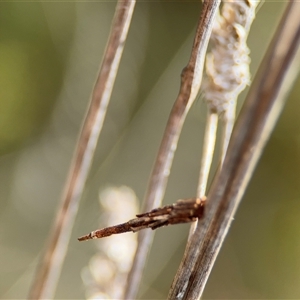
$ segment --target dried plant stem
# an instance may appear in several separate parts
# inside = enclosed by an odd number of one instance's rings
[[[186,116],[199,91],[201,83],[205,55],[212,28],[214,18],[220,4],[220,0],[209,0],[204,1],[199,23],[197,29],[195,38],[189,63],[182,72],[181,77],[181,84],[179,94],[173,107],[167,124],[150,180],[145,199],[143,211],[149,211],[156,207],[160,206],[163,198],[173,159],[180,133]],[[124,295],[124,299],[134,299],[136,296],[149,249],[153,238],[153,232],[146,230],[139,233],[138,242],[138,246],[132,268],[128,278],[128,283]]]
[[[221,143],[222,147],[221,156],[221,165],[223,164],[224,160],[227,150],[229,142],[232,132],[235,120],[236,108],[236,101],[233,101],[235,102],[230,104],[222,117],[223,124],[222,129],[222,139]]]
[[[197,197],[201,198],[205,196],[207,187],[208,179],[211,167],[213,157],[215,148],[217,131],[218,123],[218,114],[210,110],[209,110],[207,114],[205,132],[204,131],[203,147],[200,167],[200,171],[197,192]],[[190,234],[190,238],[197,225],[197,221],[191,225]]]
[[[51,299],[53,297],[60,274],[62,265],[66,254],[71,233],[79,203],[90,167],[97,142],[103,123],[119,64],[123,50],[135,4],[135,0],[119,0],[117,5],[111,32],[102,65],[92,95],[91,101],[78,142],[72,164],[69,173],[69,178],[66,184],[64,193],[61,200],[61,204],[54,224],[52,230],[48,246],[44,254],[30,292],[29,299]]]
[[[205,133],[203,143],[203,149],[201,161],[201,165],[197,193],[197,198],[198,196],[202,197],[205,196],[207,187],[208,179],[214,153],[215,147],[217,130],[218,122],[218,114],[212,111],[208,111],[206,123]]]
[[[200,299],[209,275],[229,228],[234,214],[250,179],[257,162],[283,107],[288,92],[297,75],[299,65],[294,60],[299,58],[300,53],[298,49],[300,40],[300,3],[290,0],[272,42],[250,90],[233,132],[223,166],[219,174],[215,179],[209,193],[204,219],[199,221],[194,234],[189,242],[188,249],[174,280],[169,295],[169,299]]]

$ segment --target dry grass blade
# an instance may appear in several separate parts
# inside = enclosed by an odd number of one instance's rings
[[[176,275],[169,294],[169,299],[197,299],[201,296],[211,270],[228,230],[234,214],[253,172],[255,166],[275,124],[284,104],[287,92],[296,78],[298,65],[295,61],[296,53],[299,45],[300,35],[300,4],[295,1],[289,2],[272,42],[250,90],[242,111],[235,126],[221,172],[215,179],[208,195],[208,199],[204,220],[199,222],[196,230],[189,243],[187,252]]]
[[[66,184],[60,207],[54,224],[48,246],[43,256],[30,293],[29,298],[34,299],[51,299],[54,294],[61,269],[67,250],[70,237],[78,206],[86,180],[91,165],[94,152],[103,123],[119,64],[135,4],[135,0],[120,0],[117,5],[113,24],[102,66],[93,91],[91,101],[85,121],[80,135],[72,164],[69,173],[69,178]]]
[[[221,164],[223,164],[224,160],[227,150],[229,142],[232,132],[235,120],[236,114],[236,103],[233,103],[228,107],[226,111],[222,117],[223,124],[222,133],[222,143],[221,141],[222,146],[221,155]]]
[[[198,183],[197,193],[197,197],[204,197],[206,193],[209,175],[212,163],[215,148],[217,132],[218,122],[218,114],[208,110],[206,121],[206,125],[203,142],[203,148],[200,167],[200,171]],[[190,238],[194,231],[197,225],[197,220],[191,225],[189,237]]]
[[[213,22],[221,0],[209,0],[204,2],[201,15],[196,34],[189,63],[182,72],[181,77],[181,85],[179,94],[173,107],[169,118],[150,180],[147,193],[146,193],[143,211],[149,211],[156,207],[160,206],[164,193],[177,144],[182,127],[186,116],[199,91],[201,83],[205,55],[212,28]],[[153,234],[151,231],[144,231],[139,234],[139,242],[132,269],[128,279],[127,289],[124,295],[124,299],[134,299],[137,293],[143,268],[145,264],[148,251],[152,242]]]
[[[217,113],[209,111],[207,115],[207,118],[204,138],[203,143],[203,151],[201,161],[201,165],[198,185],[197,196],[203,197],[206,193],[208,178],[209,174],[214,153],[217,131],[218,121],[218,117]]]

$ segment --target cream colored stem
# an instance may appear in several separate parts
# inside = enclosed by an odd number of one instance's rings
[[[231,104],[225,112],[223,117],[222,118],[222,130],[221,157],[221,166],[222,166],[227,150],[229,142],[232,132],[235,120],[236,108],[236,99],[233,104],[232,102]]]
[[[207,118],[204,138],[203,143],[203,149],[201,161],[200,172],[197,193],[197,197],[200,198],[205,196],[206,192],[209,174],[211,166],[215,148],[217,130],[218,122],[218,117],[217,113],[215,113],[208,111]]]
[[[209,110],[207,114],[206,124],[203,142],[203,147],[200,167],[199,182],[198,180],[197,198],[201,198],[206,195],[206,192],[210,170],[215,149],[217,129],[218,123],[218,114],[213,112]],[[191,225],[190,232],[190,237],[195,229],[197,225],[197,221]]]

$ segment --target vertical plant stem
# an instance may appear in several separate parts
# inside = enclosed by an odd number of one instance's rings
[[[233,132],[223,166],[219,174],[215,179],[209,193],[204,219],[199,221],[196,229],[188,245],[188,249],[174,280],[169,295],[168,299],[200,299],[209,275],[227,233],[233,217],[253,172],[257,162],[283,107],[288,92],[298,73],[300,53],[298,49],[300,40],[300,2],[290,0],[267,53],[250,90]]]
[[[209,109],[207,114],[205,131],[204,136],[203,143],[203,147],[200,167],[200,171],[197,192],[197,198],[201,198],[206,195],[206,191],[207,187],[208,179],[212,163],[215,148],[217,131],[218,123],[218,113],[214,112]],[[190,234],[190,238],[197,225],[197,220],[191,225]]]
[[[205,55],[212,28],[213,22],[221,0],[206,0],[203,4],[202,11],[197,29],[195,38],[189,63],[182,72],[181,77],[181,84],[179,94],[173,107],[169,118],[151,176],[145,198],[143,211],[149,211],[156,207],[160,206],[163,198],[177,144],[185,118],[200,89]],[[149,249],[151,245],[154,233],[148,230],[139,233],[137,250],[131,271],[128,278],[127,287],[124,294],[124,298],[132,300],[136,297],[139,285]]]
[[[211,166],[215,148],[217,130],[218,122],[218,114],[209,110],[207,114],[206,128],[203,143],[203,149],[201,161],[199,180],[197,192],[197,197],[200,198],[205,196],[206,192],[209,174]]]
[[[230,104],[222,117],[222,135],[221,148],[222,146],[221,155],[221,165],[223,164],[224,160],[227,150],[229,142],[232,132],[235,120],[236,108],[236,101],[232,101],[234,102]]]
[[[30,292],[29,299],[49,299],[53,298],[63,263],[66,254],[71,233],[74,222],[78,209],[79,201],[81,197],[88,174],[100,132],[103,124],[119,64],[123,50],[135,4],[135,0],[119,0],[117,5],[111,32],[102,64],[92,95],[90,104],[82,129],[77,145],[62,198],[59,210],[51,232],[49,243],[43,256]]]

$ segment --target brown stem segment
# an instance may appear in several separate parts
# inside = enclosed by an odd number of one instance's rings
[[[206,197],[198,198],[181,199],[172,205],[170,205],[159,208],[154,209],[149,212],[137,215],[137,218],[131,220],[125,223],[93,231],[87,235],[78,238],[79,241],[83,241],[100,238],[107,237],[114,234],[118,234],[126,232],[136,232],[143,229],[150,228],[153,230],[163,226],[178,224],[183,223],[192,222],[199,218],[203,218],[202,217],[204,213],[204,208]]]
[[[120,61],[132,16],[135,4],[135,0],[119,0],[117,5],[112,28],[103,61],[92,95],[91,101],[77,145],[72,164],[70,168],[68,180],[65,186],[65,191],[62,197],[60,207],[57,213],[57,217],[53,226],[48,245],[41,261],[29,295],[29,299],[52,299],[54,295],[64,259],[66,254],[71,233],[78,208],[79,203],[92,161],[99,135],[101,131],[110,97]]]

